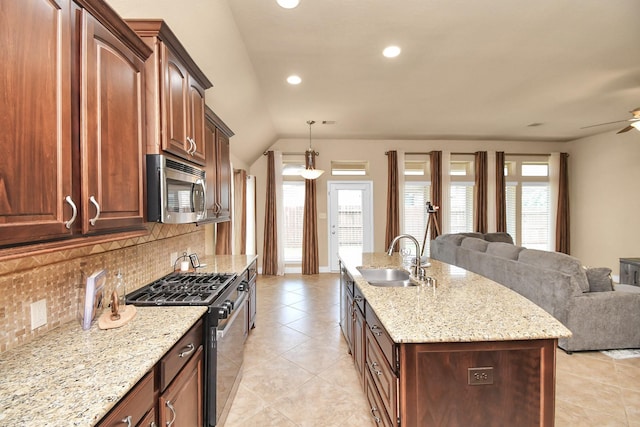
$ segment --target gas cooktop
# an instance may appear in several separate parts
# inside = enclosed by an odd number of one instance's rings
[[[126,303],[140,306],[151,305],[211,305],[227,286],[235,280],[237,276],[235,273],[182,273],[174,272],[155,281],[127,295]]]

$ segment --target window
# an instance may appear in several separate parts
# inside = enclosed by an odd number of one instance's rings
[[[364,176],[368,175],[368,170],[369,168],[368,161],[331,161],[331,174],[334,176]]]
[[[422,245],[428,218],[426,207],[426,203],[431,200],[431,185],[430,181],[424,181],[430,176],[430,171],[429,156],[425,154],[414,154],[405,154],[404,169],[404,214],[402,228],[404,233],[412,235]],[[415,244],[407,239],[402,239],[399,243],[401,248],[408,249],[412,255],[415,255]],[[429,248],[427,244],[423,251],[425,255],[429,255]]]
[[[505,161],[506,185],[507,231],[513,238],[516,244],[534,249],[550,250],[551,234],[552,229],[551,222],[551,208],[549,177],[549,166],[547,157],[529,157],[525,158],[515,157],[509,158]]]
[[[409,234],[416,238],[421,245],[424,239],[424,234],[428,219],[426,207],[426,202],[430,200],[430,192],[431,194],[430,182],[423,182],[412,181],[405,182],[404,191],[404,233]],[[401,242],[403,248],[409,249],[412,255],[415,255],[415,244],[404,238]],[[424,249],[424,255],[429,255],[429,246]]]
[[[303,181],[283,181],[283,187],[284,231],[282,229],[284,246],[284,262],[295,263],[300,263],[302,259],[303,214],[304,212],[305,188]]]
[[[469,232],[473,231],[474,197],[474,184],[475,184],[473,155],[452,155],[452,159],[450,163],[450,189],[449,212],[449,232],[454,233]]]

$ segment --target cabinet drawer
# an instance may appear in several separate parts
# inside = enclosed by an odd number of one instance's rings
[[[160,361],[160,390],[163,391],[170,383],[183,366],[188,362],[195,352],[203,343],[203,323],[200,319],[172,348]]]
[[[365,312],[367,328],[372,334],[383,353],[390,367],[395,371],[396,361],[396,357],[395,344],[369,305],[366,305]]]
[[[130,419],[130,425],[137,425],[154,406],[155,399],[154,388],[154,375],[152,370],[141,380],[132,389],[117,405],[107,416],[104,420],[99,423],[97,427],[121,427],[126,424]]]
[[[376,426],[392,427],[396,425],[391,419],[387,413],[378,394],[370,372],[366,369],[365,376],[365,390],[366,396],[370,409],[370,413]]]
[[[368,371],[378,392],[380,399],[391,419],[396,419],[397,415],[397,397],[398,379],[390,367],[382,351],[378,345],[371,330],[367,329],[366,334],[366,362],[367,368],[364,370]]]

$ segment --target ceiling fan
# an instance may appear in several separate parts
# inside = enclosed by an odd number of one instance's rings
[[[632,114],[633,118],[627,120],[623,120],[603,123],[583,127],[580,129],[584,129],[599,126],[607,125],[616,123],[627,122],[631,122],[626,127],[618,131],[617,134],[624,133],[634,128],[638,129],[640,132],[640,107],[633,109],[630,113]]]

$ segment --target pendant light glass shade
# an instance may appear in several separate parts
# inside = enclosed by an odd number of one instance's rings
[[[310,120],[306,122],[309,126],[309,148],[305,154],[307,166],[300,174],[303,178],[307,179],[314,180],[320,177],[325,171],[320,169],[315,169],[315,161],[313,156],[314,152],[311,146],[311,127],[316,121]]]
[[[631,123],[630,122],[630,127],[631,126],[640,131],[640,120],[636,120],[638,121],[635,121]]]

